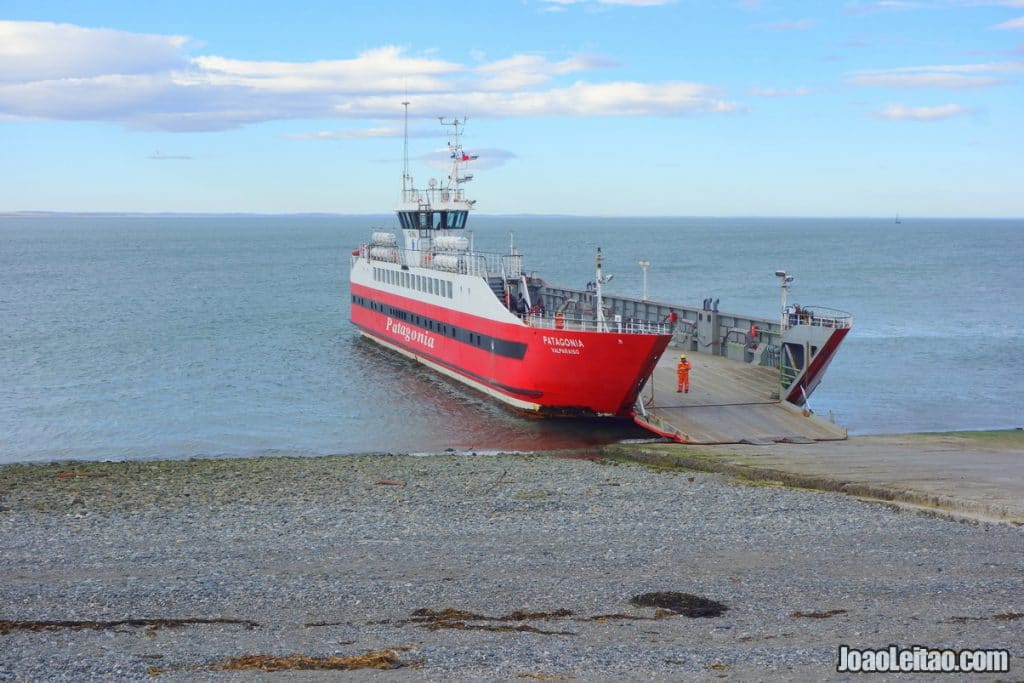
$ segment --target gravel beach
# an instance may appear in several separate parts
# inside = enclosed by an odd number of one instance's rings
[[[1024,669],[1024,529],[1008,525],[962,523],[829,493],[736,483],[719,474],[655,469],[636,464],[549,456],[450,454],[422,457],[392,455],[0,466],[0,680],[203,680],[274,679],[502,680],[725,679],[863,680],[862,676],[836,672],[837,647],[1008,648],[1011,671],[981,680],[1021,680]],[[286,674],[236,671],[270,662],[250,655],[285,657],[308,666],[373,664],[394,669],[308,670]],[[704,598],[725,607],[697,617],[665,597],[634,599],[651,593]]]

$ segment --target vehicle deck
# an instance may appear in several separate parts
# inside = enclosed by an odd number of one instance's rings
[[[676,393],[676,367],[681,351],[670,346],[658,364],[642,395],[647,416],[638,415],[637,420],[655,431],[684,442],[700,444],[792,442],[803,442],[847,439],[847,431],[843,428],[778,398],[778,370],[704,353],[689,353],[688,357],[693,367],[690,374],[691,385],[689,393]]]

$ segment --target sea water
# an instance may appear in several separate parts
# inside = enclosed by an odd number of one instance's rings
[[[548,450],[595,445],[646,433],[614,421],[531,419],[362,339],[349,321],[348,255],[374,229],[395,227],[392,216],[37,216],[0,216],[0,462],[64,459],[170,458],[392,452]],[[611,293],[639,296],[643,285],[639,260],[648,259],[647,287],[649,299],[698,306],[706,297],[718,298],[720,311],[775,317],[781,308],[778,268],[795,276],[788,302],[833,307],[853,314],[854,327],[809,403],[857,435],[1024,426],[1020,385],[1024,379],[1024,221],[893,219],[615,218],[475,216],[473,238],[477,250],[505,251],[511,241],[524,256],[524,267],[557,285],[582,287],[594,277],[594,251],[601,246]]]

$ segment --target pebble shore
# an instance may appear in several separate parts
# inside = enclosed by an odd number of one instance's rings
[[[659,470],[637,464],[533,455],[441,455],[421,457],[391,455],[0,466],[0,680],[239,680],[225,663],[252,655],[301,656],[315,662],[385,651],[392,670],[306,671],[288,674],[288,680],[765,680],[865,680],[835,671],[838,645],[857,647],[1009,648],[1011,672],[980,680],[1024,679],[1024,529],[1007,525],[969,524],[855,500],[840,494],[741,484],[715,473]],[[719,616],[689,616],[630,599],[655,592],[692,594],[725,605]],[[277,680],[283,674],[247,674]]]

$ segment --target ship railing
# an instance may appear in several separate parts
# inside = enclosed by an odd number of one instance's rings
[[[500,275],[505,279],[517,276],[521,271],[521,255],[516,254],[512,255],[486,252],[468,252],[459,255],[464,258],[467,265],[467,273],[486,279],[490,276]]]
[[[841,329],[852,328],[852,315],[846,312],[821,306],[804,306],[795,305],[787,307],[789,326],[804,325]]]
[[[607,320],[603,322],[581,317],[533,314],[524,314],[519,317],[529,326],[541,329],[549,329],[557,331],[575,331],[638,334],[667,335],[672,333],[672,326],[668,323],[639,320]]]
[[[390,246],[364,244],[352,256],[353,260],[360,256],[376,261],[398,264],[411,267],[424,267],[451,272],[457,272],[481,277],[485,279],[489,276],[501,276],[505,278],[517,277],[521,271],[521,255],[480,252],[407,249]]]

